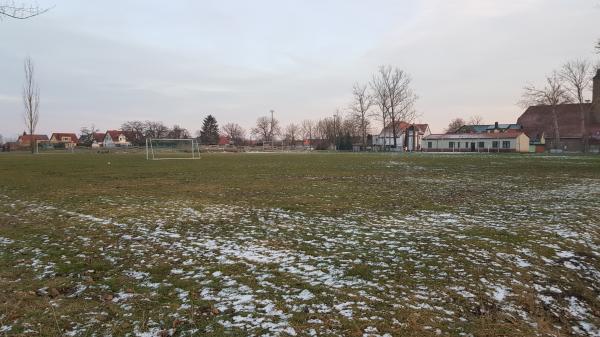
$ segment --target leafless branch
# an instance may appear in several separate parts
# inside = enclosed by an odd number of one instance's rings
[[[350,106],[350,110],[353,116],[359,123],[361,138],[362,145],[366,146],[367,133],[370,122],[368,116],[369,118],[370,109],[375,103],[374,99],[367,90],[367,86],[356,83],[353,87],[353,101]]]
[[[258,118],[255,127],[251,129],[252,134],[264,142],[268,142],[273,141],[275,136],[280,134],[279,120],[275,119],[271,119],[270,117],[263,116]]]
[[[285,139],[288,143],[290,145],[295,147],[295,143],[299,136],[300,132],[300,128],[297,124],[291,123],[286,127],[285,132]]]
[[[454,133],[458,131],[459,129],[465,125],[466,125],[466,122],[461,118],[456,118],[452,120],[451,120],[446,129],[445,130],[446,133]]]
[[[584,94],[591,87],[593,73],[592,72],[592,64],[586,60],[577,60],[566,63],[561,70],[560,75],[570,96],[570,100],[579,104],[580,110],[580,127],[582,135],[582,143],[584,152],[587,152],[588,148],[588,142],[587,121],[590,108],[584,105],[585,101]]]
[[[24,62],[25,82],[23,90],[24,116],[25,124],[31,138],[31,152],[33,153],[36,145],[33,136],[39,120],[39,109],[40,93],[39,88],[35,80],[34,75],[35,68],[31,58],[27,57]]]
[[[384,129],[386,126],[386,119],[389,120],[394,140],[394,147],[397,146],[396,141],[399,131],[399,122],[411,123],[416,119],[417,115],[414,105],[418,97],[413,91],[410,85],[411,81],[410,76],[402,70],[388,66],[381,66],[377,75],[374,76],[371,85],[373,89],[376,101],[380,108],[384,122]]]
[[[0,18],[5,17],[22,20],[31,18],[45,13],[54,7],[42,8],[36,5],[17,5],[13,2],[0,2]]]
[[[560,144],[560,139],[558,119],[559,109],[560,105],[568,103],[572,101],[568,91],[565,86],[559,73],[555,72],[546,78],[546,85],[541,89],[531,85],[526,86],[520,103],[524,106],[539,105],[545,105],[551,108],[554,127],[554,148],[558,148]]]
[[[383,78],[377,75],[373,75],[370,85],[375,105],[377,105],[378,109],[378,116],[382,123],[384,128],[386,128],[388,123],[389,117],[389,103],[388,92]],[[384,148],[386,140],[386,137],[384,137]]]
[[[222,129],[223,133],[236,145],[240,145],[243,143],[246,131],[239,125],[235,123],[228,123],[224,125],[223,124]]]
[[[310,146],[312,147],[312,140],[314,136],[316,126],[314,121],[306,119],[302,122],[301,126],[303,134],[303,137],[308,140]]]
[[[467,124],[472,125],[481,125],[483,122],[483,117],[479,115],[472,115],[467,122]]]

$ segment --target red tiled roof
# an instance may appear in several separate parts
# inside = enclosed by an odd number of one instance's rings
[[[57,141],[62,141],[63,136],[64,137],[68,137],[70,140],[70,141],[75,143],[78,141],[78,137],[73,133],[53,133],[51,137],[50,136],[51,140],[53,138]]]
[[[522,125],[525,133],[531,138],[538,138],[543,134],[548,138],[554,138],[554,124],[552,114],[551,106],[543,105],[529,107],[519,118],[517,123]],[[558,114],[559,134],[561,138],[582,138],[580,104],[564,104],[559,107]],[[600,124],[594,123],[587,126],[593,129],[600,128]],[[589,110],[591,107],[591,103],[583,104],[584,109]]]
[[[428,124],[411,124],[404,121],[399,121],[397,122],[396,123],[397,127],[397,131],[403,131],[413,125],[419,132],[424,133],[425,133],[428,127]],[[384,132],[391,132],[392,130],[392,123],[390,123],[382,130],[382,134]]]
[[[113,141],[118,139],[119,135],[123,134],[123,132],[119,130],[109,130],[105,133],[109,135]]]
[[[429,127],[428,124],[413,124],[416,129],[421,133],[425,133]]]
[[[470,134],[457,134],[453,133],[443,134],[432,134],[423,138],[424,140],[447,139],[514,139],[525,133],[524,132],[514,131],[507,131],[505,132],[498,132],[496,133],[492,132],[488,133]]]
[[[99,143],[103,142],[105,135],[105,133],[94,132],[92,135],[92,139],[98,143]]]
[[[48,135],[20,135],[17,142],[21,144],[31,144],[32,138],[34,141],[41,140],[45,141],[49,140],[47,136]]]
[[[129,141],[135,138],[133,133],[128,131],[114,130],[108,130],[106,133],[107,135],[108,133],[113,141],[117,141],[119,136],[122,135],[124,135],[127,141]]]
[[[398,131],[406,129],[410,124],[406,123],[408,122],[401,121],[399,121],[395,123],[396,124],[396,128]],[[383,132],[388,131],[392,131],[393,125],[392,123],[389,123],[387,126],[386,125],[382,131]]]

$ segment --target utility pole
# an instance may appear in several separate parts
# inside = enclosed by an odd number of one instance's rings
[[[338,112],[336,109],[336,113],[335,113],[333,118],[334,120],[334,150],[337,151],[337,144],[338,138],[336,124],[337,126]]]
[[[271,116],[271,121],[270,125],[269,136],[272,148],[274,145],[273,134],[274,116],[274,110],[272,109],[270,110]]]

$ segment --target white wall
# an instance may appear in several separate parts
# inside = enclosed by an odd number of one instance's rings
[[[422,147],[425,150],[452,150],[449,143],[454,142],[454,151],[471,151],[471,143],[475,143],[475,151],[486,152],[491,151],[489,152],[500,150],[516,150],[517,139],[490,139],[486,138],[484,139],[475,138],[471,139],[445,139],[423,140]],[[503,144],[505,141],[510,143],[508,148],[504,148]],[[498,142],[498,147],[494,149],[493,145],[494,141]],[[479,147],[479,142],[483,142],[484,147]],[[428,145],[431,141],[432,146],[430,149]]]

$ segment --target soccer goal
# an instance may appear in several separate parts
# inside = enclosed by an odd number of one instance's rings
[[[59,142],[53,142],[49,140],[36,140],[35,153],[37,154],[70,153],[74,153],[75,144],[71,143]]]
[[[180,159],[200,159],[200,149],[197,140],[193,139],[154,139],[148,138],[146,141],[146,156],[147,160],[157,160]]]

